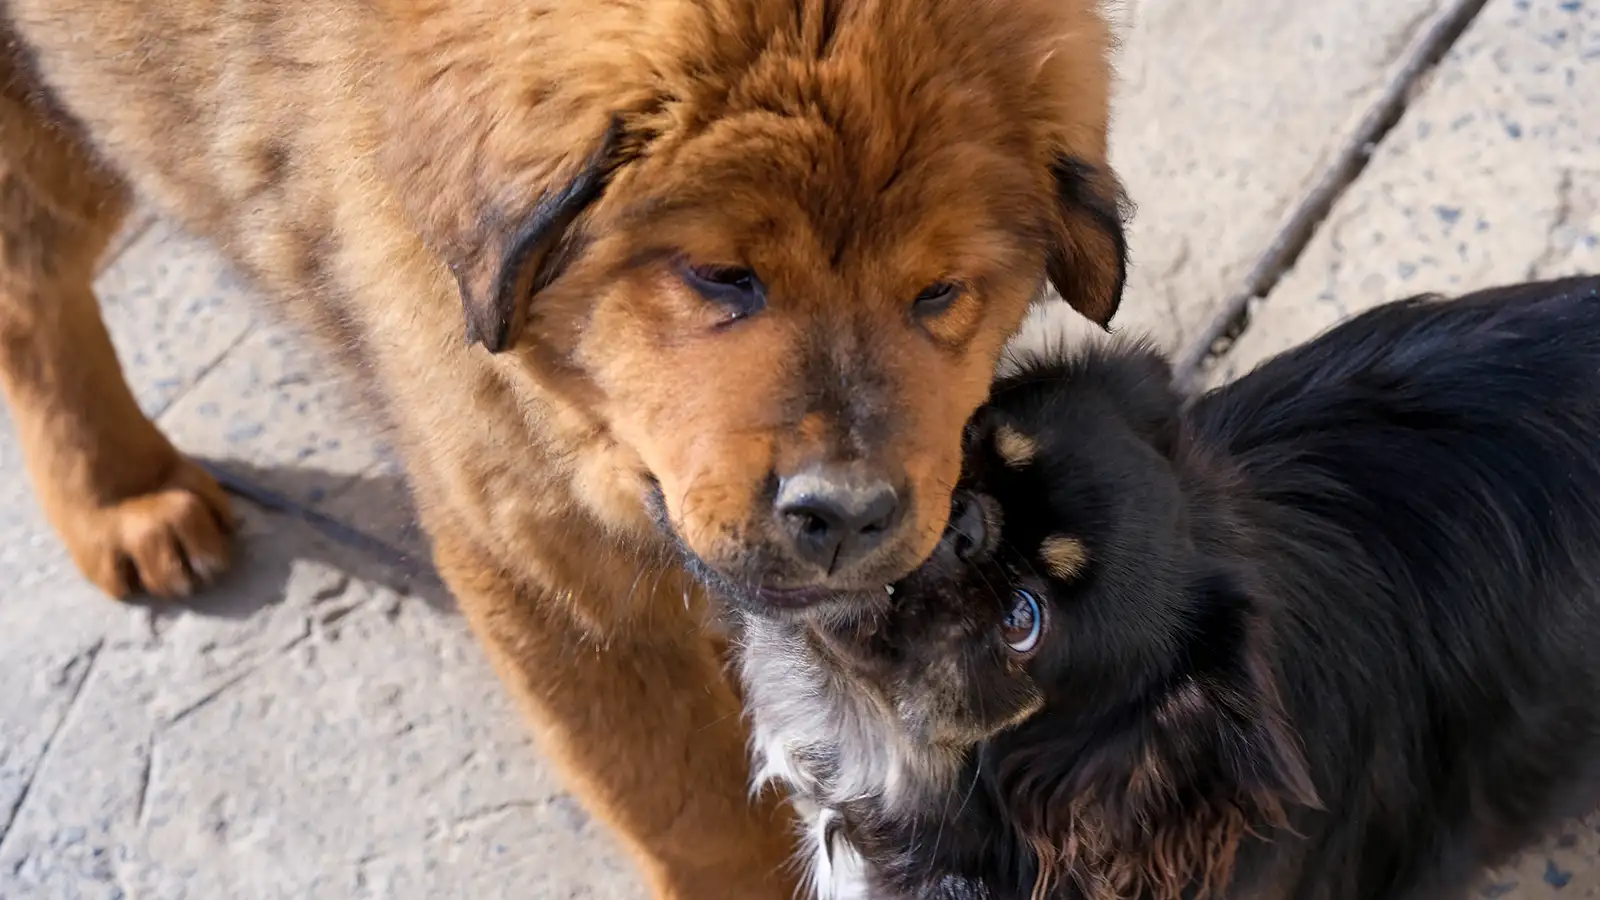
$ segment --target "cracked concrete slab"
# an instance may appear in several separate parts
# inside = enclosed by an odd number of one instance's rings
[[[82,581],[47,529],[28,492],[10,426],[0,419],[0,570],[8,586],[0,598],[0,779],[0,900],[96,898],[638,898],[637,878],[604,831],[593,824],[540,760],[521,721],[441,587],[427,577],[408,578],[293,521],[244,504],[238,569],[190,606],[124,606],[105,599]]]
[[[131,225],[117,261],[106,267],[96,282],[105,320],[136,397],[149,416],[160,416],[172,402],[189,390],[257,325],[262,317],[255,307],[237,302],[244,291],[242,283],[216,255],[206,252],[170,252],[178,248],[199,248],[167,222],[140,217]]]
[[[169,406],[159,421],[177,445],[253,483],[275,491],[296,504],[329,515],[422,560],[427,554],[397,466],[382,438],[383,426],[361,404],[319,351],[301,335],[280,323],[268,322],[254,327],[233,350]]]
[[[1600,119],[1592,98],[1600,95],[1600,5],[1592,0],[1492,0],[1442,62],[1358,180],[1341,199],[1293,269],[1253,311],[1248,328],[1211,371],[1212,384],[1237,376],[1273,353],[1315,335],[1352,314],[1388,300],[1432,290],[1451,294],[1518,280],[1600,271]]]
[[[332,518],[386,544],[391,551],[426,566],[427,551],[396,463],[382,440],[383,427],[356,401],[338,371],[302,335],[264,311],[251,289],[208,246],[163,220],[130,223],[121,254],[103,271],[97,283],[108,326],[138,400],[181,448],[244,482],[272,492],[284,500]]]

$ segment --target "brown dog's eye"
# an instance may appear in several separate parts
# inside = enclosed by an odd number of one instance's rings
[[[918,294],[914,301],[914,309],[918,316],[934,316],[946,311],[960,294],[961,290],[958,284],[946,281],[940,281],[929,285]]]
[[[710,265],[686,265],[681,268],[683,280],[702,297],[727,309],[730,314],[729,322],[759,313],[766,306],[765,287],[753,271],[745,267]]]
[[[1042,635],[1044,626],[1044,611],[1038,599],[1032,592],[1020,588],[1013,591],[1010,600],[1010,605],[1001,624],[1002,639],[1013,652],[1025,655],[1035,650]]]

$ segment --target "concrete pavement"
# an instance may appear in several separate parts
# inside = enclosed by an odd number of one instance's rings
[[[240,570],[198,601],[159,612],[107,602],[79,580],[29,496],[9,424],[0,430],[0,898],[640,898],[630,866],[552,777],[426,564],[395,469],[325,365],[250,303],[249,292],[203,247],[156,220],[138,223],[100,283],[109,321],[140,400],[182,448],[215,464],[246,500]],[[1124,36],[1113,157],[1139,210],[1130,238],[1135,257],[1122,328],[1150,333],[1208,382],[1229,377],[1364,306],[1422,289],[1460,290],[1525,276],[1600,269],[1600,4],[1590,0],[1381,0],[1128,0],[1115,10]],[[1483,897],[1600,897],[1600,839],[1593,824],[1576,823],[1522,863],[1485,881]],[[1081,331],[1057,307],[1032,323],[1033,334]]]

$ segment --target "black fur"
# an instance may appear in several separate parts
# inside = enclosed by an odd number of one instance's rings
[[[938,661],[959,660],[964,686],[942,685],[941,715],[976,733],[957,776],[928,786],[910,810],[892,811],[875,795],[843,803],[844,834],[869,861],[884,897],[1033,898],[1404,900],[1464,897],[1476,876],[1600,799],[1600,277],[1504,287],[1449,301],[1420,297],[1373,309],[1184,408],[1165,362],[1149,350],[1128,347],[1031,362],[1001,383],[974,422],[964,492],[999,506],[997,548],[970,563],[972,536],[950,538],[924,567],[897,586],[889,612],[815,623],[819,656],[844,685],[883,694],[909,723]],[[1031,656],[1012,655],[997,630],[1015,588],[1031,589],[1047,606],[1046,635]],[[1086,562],[1067,580],[1049,574],[1040,545],[1053,535],[1081,541]],[[1026,436],[1038,451],[1021,464],[996,452],[1001,428]],[[1018,724],[997,727],[1032,691],[1044,705]]]

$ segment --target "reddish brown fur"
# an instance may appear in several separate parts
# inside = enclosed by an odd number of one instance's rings
[[[1263,812],[1281,817],[1275,798],[1261,798],[1272,806],[1248,811],[1229,806],[1211,811],[1210,817],[1196,817],[1175,826],[1157,821],[1138,821],[1137,830],[1117,829],[1108,823],[1113,812],[1098,798],[1088,796],[1072,804],[1070,835],[1063,844],[1040,838],[1033,845],[1040,861],[1040,873],[1033,892],[1036,899],[1049,896],[1065,873],[1090,900],[1218,900],[1230,882],[1240,842],[1248,835],[1247,816]],[[1129,785],[1130,794],[1139,791],[1141,785]],[[1146,784],[1142,788],[1160,790],[1156,784]]]
[[[641,501],[655,478],[680,537],[707,563],[737,573],[759,563],[777,579],[811,578],[767,554],[762,492],[770,473],[837,451],[854,426],[811,393],[874,391],[865,455],[904,475],[916,504],[901,535],[848,577],[864,583],[906,571],[930,550],[945,521],[963,422],[986,394],[995,360],[1047,272],[1072,305],[1102,324],[1115,311],[1122,269],[1116,183],[1105,167],[1108,33],[1088,0],[871,0],[846,6],[820,0],[304,0],[219,5],[205,0],[12,0],[0,9],[0,251],[0,370],[42,504],[86,574],[108,592],[185,593],[226,564],[227,504],[214,483],[176,452],[134,405],[92,301],[91,273],[134,194],[217,242],[293,318],[336,348],[394,424],[438,566],[501,673],[586,801],[628,842],[660,897],[787,897],[787,830],[774,800],[745,801],[744,734],[702,598],[674,562]],[[754,266],[772,293],[768,312],[729,328],[676,277],[675,259]],[[921,323],[908,314],[910,299],[935,279],[958,279],[966,290],[946,313]],[[530,223],[586,177],[595,188],[521,246]]]
[[[1119,790],[1093,788],[1073,796],[1062,811],[1040,811],[1029,840],[1041,863],[1033,897],[1049,897],[1062,878],[1071,878],[1090,900],[1219,900],[1231,883],[1241,842],[1254,834],[1251,822],[1288,828],[1284,802],[1317,806],[1319,800],[1305,783],[1289,796],[1264,786],[1239,794],[1222,794],[1199,804],[1185,803],[1176,793],[1181,789],[1155,744],[1148,744],[1126,784]],[[1255,682],[1262,688],[1257,712],[1277,754],[1304,770],[1298,743],[1284,723],[1281,706],[1259,653],[1250,662]],[[1156,714],[1159,725],[1178,734],[1202,718],[1210,705],[1240,702],[1226,697],[1202,695],[1209,689],[1193,683],[1173,694]],[[1268,640],[1257,625],[1252,626],[1260,640]]]

